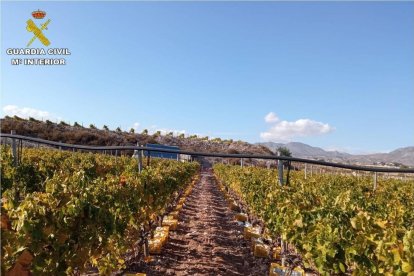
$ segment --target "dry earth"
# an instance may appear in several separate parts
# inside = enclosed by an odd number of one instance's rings
[[[162,254],[154,256],[154,260],[150,263],[138,262],[131,265],[127,271],[142,272],[150,275],[267,275],[270,260],[253,257],[251,252],[250,243],[243,240],[243,227],[234,220],[234,213],[228,208],[227,203],[216,183],[211,168],[204,168],[200,180],[195,186],[192,193],[188,196],[184,207],[180,213],[179,225],[176,231],[170,233],[169,241],[163,249]]]

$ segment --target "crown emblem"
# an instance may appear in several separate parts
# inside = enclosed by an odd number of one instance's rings
[[[32,15],[35,19],[42,19],[46,16],[46,12],[39,10],[35,11],[34,12],[33,10]]]

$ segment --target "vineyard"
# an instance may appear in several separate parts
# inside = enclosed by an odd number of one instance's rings
[[[264,222],[265,232],[269,232],[273,240],[279,238],[290,245],[284,254],[299,255],[301,260],[297,265],[315,269],[322,274],[385,275],[414,275],[414,182],[389,179],[379,181],[377,189],[373,192],[371,178],[319,174],[305,180],[303,172],[291,172],[289,185],[279,186],[277,171],[250,167],[246,168],[217,164],[213,167],[217,178],[229,193],[230,201],[234,200],[244,207],[246,212],[258,217]]]
[[[29,271],[35,275],[79,275],[94,272],[101,274],[154,275],[261,275],[308,275],[414,275],[414,180],[376,178],[374,187],[370,176],[360,176],[316,173],[306,176],[305,171],[286,171],[282,179],[290,179],[280,186],[278,170],[271,169],[215,164],[211,170],[209,162],[203,161],[204,167],[200,173],[200,164],[165,159],[149,158],[140,173],[141,163],[127,155],[116,156],[39,148],[23,148],[17,160],[9,146],[1,146],[1,274],[13,275],[12,270]]]
[[[100,274],[107,274],[125,267],[125,256],[142,238],[143,233],[153,227],[160,216],[164,215],[168,208],[175,204],[179,196],[195,177],[199,169],[198,163],[184,163],[168,160],[151,160],[150,166],[146,167],[140,175],[137,171],[137,160],[129,157],[118,157],[87,153],[80,153],[41,149],[24,149],[19,167],[13,166],[13,160],[10,148],[1,146],[2,239],[2,275],[13,266],[19,258],[20,265],[31,262],[31,271],[36,275],[78,274],[91,266],[97,267]]]

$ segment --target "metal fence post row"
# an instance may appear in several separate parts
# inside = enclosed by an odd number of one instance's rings
[[[345,164],[292,157],[283,157],[271,155],[234,154],[221,153],[199,152],[184,150],[156,149],[142,147],[140,151],[148,154],[147,159],[147,165],[150,165],[150,157],[151,151],[168,153],[181,154],[196,156],[222,158],[228,158],[224,163],[230,164],[229,160],[242,159],[244,167],[244,159],[258,159],[271,160],[271,165],[274,161],[278,161],[278,169],[281,169],[280,177],[282,181],[278,181],[282,184],[286,184],[283,178],[283,163],[287,161],[305,163],[305,175],[307,179],[313,175],[315,165],[315,173],[329,173],[338,174],[338,170],[331,170],[327,172],[326,169],[322,170],[318,167],[325,166],[344,169],[355,170],[355,174],[357,178],[367,176],[374,172],[379,173],[388,178],[393,177],[393,174],[398,173],[402,174],[403,179],[412,179],[411,175],[407,176],[406,174],[414,174],[414,168],[394,168],[374,167]],[[40,144],[62,149],[71,150],[80,152],[99,151],[105,154],[109,154],[109,151],[114,151],[118,150],[118,154],[122,156],[122,152],[129,150],[135,150],[137,146],[99,146],[73,145],[31,137],[24,136],[15,134],[15,130],[10,133],[1,133],[0,137],[6,139],[10,138],[12,154],[15,162],[19,163],[19,147],[23,146],[22,142],[19,146],[18,142],[22,141],[27,141],[35,144],[39,147]],[[146,155],[141,154],[142,158]]]

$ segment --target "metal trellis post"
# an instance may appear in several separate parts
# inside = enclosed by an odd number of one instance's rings
[[[282,186],[283,186],[284,182],[283,184],[283,161],[279,159],[278,162],[278,173],[279,185]]]
[[[12,150],[13,162],[14,166],[17,166],[18,159],[17,152],[17,148],[16,139],[14,138],[12,138]],[[15,130],[11,130],[11,134],[14,135],[15,135]]]
[[[150,151],[147,151],[147,167],[150,167]]]
[[[305,162],[304,175],[305,181],[307,178],[307,165]]]
[[[137,155],[138,153],[138,172],[141,173],[142,171],[142,158],[143,152],[142,150],[138,150]],[[138,142],[137,145],[138,146],[139,146]]]

